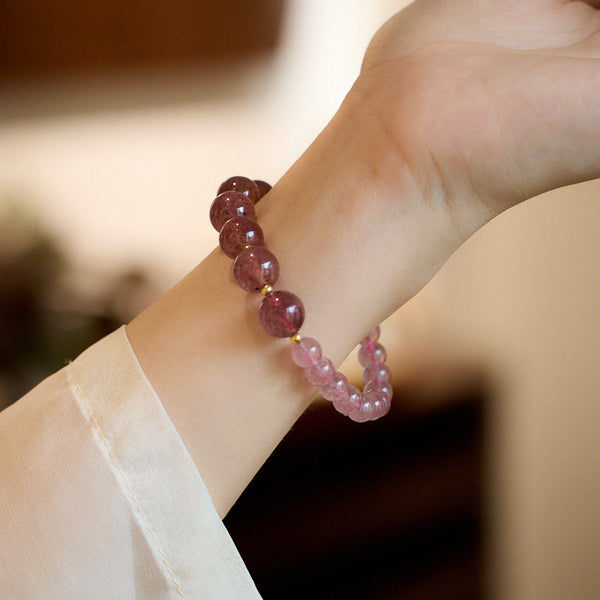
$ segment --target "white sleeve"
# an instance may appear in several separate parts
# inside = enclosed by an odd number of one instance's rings
[[[0,413],[0,597],[15,600],[128,599],[200,599],[204,600],[259,599],[259,595],[233,543],[216,512],[197,469],[135,357],[122,327],[84,352],[77,360],[46,380],[12,406]]]

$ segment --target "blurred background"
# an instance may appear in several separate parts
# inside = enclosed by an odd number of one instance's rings
[[[600,424],[600,185],[595,181],[546,194],[504,214],[467,241],[426,289],[383,325],[398,393],[389,423],[362,433],[317,408],[306,416],[231,513],[227,523],[265,598],[385,598],[596,599],[600,588],[600,450],[597,431]],[[0,4],[0,406],[5,406],[90,343],[127,320],[191,269],[217,242],[205,216],[219,182],[236,173],[275,182],[326,124],[356,76],[365,47],[378,26],[408,2],[385,0],[178,0],[171,2],[60,0],[47,6],[34,0]]]

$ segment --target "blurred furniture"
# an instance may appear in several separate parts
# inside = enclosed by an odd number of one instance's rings
[[[280,0],[173,0],[167,2],[144,0],[57,0],[47,3],[31,0],[5,0],[0,5],[0,81],[15,77],[52,76],[67,74],[81,75],[103,70],[197,65],[210,60],[238,58],[272,50],[277,44],[284,2]]]
[[[319,404],[305,415],[252,482],[225,521],[265,600],[277,599],[412,600],[477,600],[483,598],[482,474],[485,406],[488,393],[482,373],[461,366],[436,364],[423,368],[397,384],[394,409],[386,418],[371,424],[356,425],[335,412],[330,406]]]

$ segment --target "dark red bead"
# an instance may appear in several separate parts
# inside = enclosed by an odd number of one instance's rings
[[[286,291],[275,291],[264,298],[259,309],[259,321],[264,330],[269,334],[275,337],[290,337],[296,334],[303,324],[305,313],[303,305],[299,298],[293,294]]]
[[[255,213],[254,204],[250,198],[241,192],[227,191],[218,195],[213,202],[210,208],[210,221],[214,228],[219,232],[225,223],[227,221],[235,216],[244,216],[255,220]]]
[[[264,197],[272,188],[272,186],[268,183],[262,180],[254,180],[254,181],[257,186],[259,190],[259,198],[256,202]]]
[[[238,176],[234,176],[222,183],[218,191],[218,195],[226,191],[235,191],[243,193],[250,198],[253,203],[256,203],[260,197],[260,192],[256,183],[252,180],[246,177]]]
[[[219,239],[219,243],[223,251],[231,258],[235,258],[247,247],[264,245],[264,236],[262,230],[256,221],[246,217],[238,216],[227,221],[223,226],[220,232]]]
[[[240,287],[246,291],[253,292],[261,291],[265,285],[274,285],[279,277],[279,264],[277,259],[274,254],[264,247],[251,247],[241,252],[237,257],[233,265],[233,274],[236,281]]]

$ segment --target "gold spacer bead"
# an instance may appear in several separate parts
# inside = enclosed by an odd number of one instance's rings
[[[265,296],[266,296],[270,295],[273,291],[273,287],[271,285],[267,284],[265,284],[261,289],[261,294]]]
[[[299,334],[297,333],[290,337],[290,339],[293,344],[297,344],[301,342],[302,340],[302,336]]]

